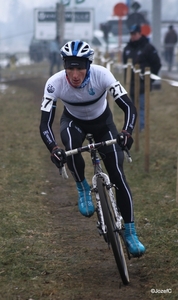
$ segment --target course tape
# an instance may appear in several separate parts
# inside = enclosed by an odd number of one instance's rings
[[[128,64],[122,65],[120,63],[120,67],[121,65],[123,69],[126,69],[128,66],[132,68],[130,69],[133,69],[133,72],[138,73],[140,73],[140,76],[143,80],[143,76],[148,75],[150,75],[150,78],[154,80],[161,80],[166,82],[172,86],[177,87],[178,87],[178,81],[177,81],[170,79],[162,78],[159,76],[154,74],[149,71],[147,71],[143,74],[141,73],[141,69],[135,69],[133,65],[131,64],[133,63],[128,62]],[[115,62],[109,58],[107,58],[107,59],[102,56],[101,58],[101,62],[104,63],[106,63],[106,68],[110,70],[111,70],[111,65]]]
[[[166,82],[172,86],[177,87],[178,87],[178,81],[173,80],[171,79],[161,78],[160,76],[153,74],[149,71],[147,71],[143,74],[141,74],[141,70],[139,69],[135,69],[131,63],[127,63],[129,64],[123,65],[123,68],[128,68],[126,67],[131,66],[131,69],[132,67],[134,73],[136,73],[140,72],[140,76],[142,79],[144,75],[149,75],[150,73],[150,78],[154,80],[161,80]]]

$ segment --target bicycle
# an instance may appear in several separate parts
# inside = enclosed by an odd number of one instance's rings
[[[117,207],[114,193],[113,188],[118,188],[113,184],[111,183],[108,175],[103,172],[99,157],[98,150],[101,146],[107,146],[118,143],[116,139],[95,143],[91,134],[87,134],[86,138],[89,142],[89,144],[85,146],[67,151],[65,152],[66,156],[74,155],[78,153],[85,152],[90,152],[92,162],[94,169],[94,174],[92,178],[92,183],[91,192],[95,193],[96,203],[96,211],[98,220],[97,223],[97,227],[100,235],[102,236],[110,248],[110,244],[111,245],[116,263],[122,280],[123,284],[126,285],[130,282],[128,270],[124,252],[123,245],[125,249],[129,260],[131,258],[130,254],[127,248],[126,242],[124,236],[124,226],[122,222],[122,217],[120,212]],[[67,172],[64,164],[60,170],[60,174],[65,178],[68,178]],[[130,155],[127,149],[126,150],[129,161],[131,161]]]

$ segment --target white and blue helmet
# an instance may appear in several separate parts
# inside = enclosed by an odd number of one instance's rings
[[[94,55],[94,51],[90,46],[89,44],[83,41],[77,40],[73,41],[70,41],[65,44],[61,49],[61,56],[63,59],[64,60],[68,58],[69,57],[75,57],[88,59],[90,63],[92,63]]]

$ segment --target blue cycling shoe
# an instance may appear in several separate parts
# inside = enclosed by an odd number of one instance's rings
[[[124,224],[125,228],[125,238],[128,249],[128,250],[134,257],[138,257],[142,256],[145,252],[145,250],[146,250],[144,246],[138,239],[136,232],[134,223],[126,223]]]
[[[95,210],[94,204],[93,204],[91,196],[91,192],[90,187],[85,178],[82,182],[76,182],[78,192],[79,196],[78,203],[78,207],[80,212],[83,216],[90,217],[94,214]]]

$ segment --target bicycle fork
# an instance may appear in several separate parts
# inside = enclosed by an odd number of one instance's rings
[[[99,234],[104,236],[105,239],[107,232],[107,227],[105,223],[105,222],[101,205],[101,203],[97,187],[97,180],[98,176],[101,176],[103,178],[103,182],[106,187],[109,197],[114,215],[115,221],[115,230],[119,232],[122,228],[122,217],[117,207],[115,197],[112,188],[112,184],[111,186],[110,180],[107,174],[106,174],[102,172],[98,175],[94,175],[92,179],[93,191],[95,192],[96,202],[96,206],[97,214],[99,222],[98,221],[97,227],[99,230]]]

